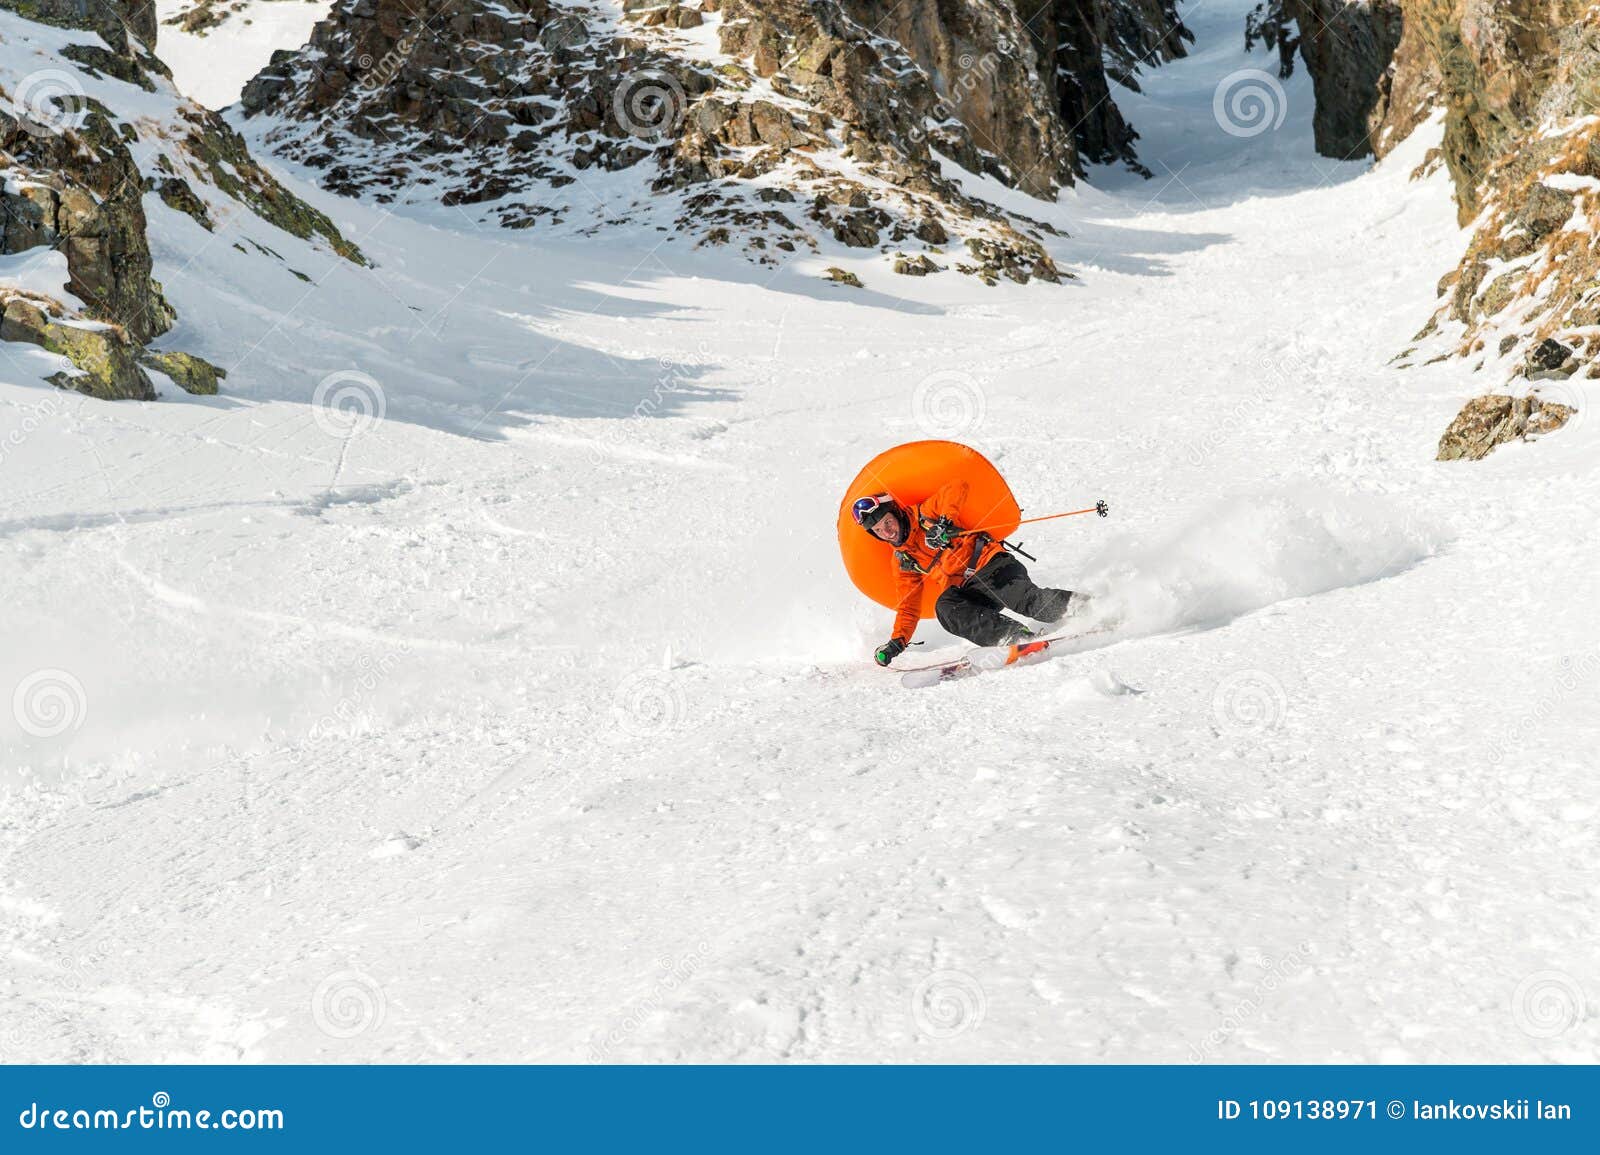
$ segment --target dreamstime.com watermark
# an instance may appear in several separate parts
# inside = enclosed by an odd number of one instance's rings
[[[951,1039],[978,1028],[986,1017],[988,1005],[987,994],[979,981],[966,971],[940,970],[925,976],[913,991],[910,1002],[912,1022],[919,1033],[935,1039]]]
[[[171,1095],[159,1090],[152,1096],[150,1105],[124,1110],[96,1107],[61,1107],[33,1102],[19,1113],[18,1124],[23,1130],[56,1131],[119,1130],[169,1131],[186,1130],[285,1130],[285,1118],[282,1109],[255,1107],[193,1110],[171,1107]]]
[[[635,73],[626,77],[613,93],[612,106],[613,115],[620,127],[631,136],[650,143],[656,143],[674,136],[684,120],[689,105],[685,89],[675,76],[658,69]]]
[[[415,649],[408,639],[393,650],[376,658],[361,654],[346,671],[345,692],[312,721],[305,734],[269,748],[262,756],[299,767],[327,754],[325,743],[331,740],[351,740],[382,729],[369,703],[376,698],[380,687]],[[268,887],[293,878],[299,868],[293,853],[286,854],[269,832],[272,827],[270,798],[285,787],[281,777],[259,775],[253,770],[253,755],[240,755],[236,762],[239,778],[239,808],[246,818],[260,814],[263,821],[250,821],[243,826]]]
[[[380,1029],[387,1016],[388,1002],[384,988],[376,979],[362,971],[344,970],[329,975],[320,982],[312,994],[311,1005],[313,1020],[323,1034],[335,1040],[347,1041]]]
[[[18,83],[10,99],[13,112],[23,130],[36,137],[61,136],[81,129],[89,114],[88,99],[79,78],[73,73],[58,69],[46,69],[30,73]]]
[[[1572,975],[1560,971],[1546,970],[1527,975],[1519,983],[1512,996],[1511,1009],[1513,1020],[1522,1032],[1532,1038],[1553,1039],[1580,1023],[1587,1015],[1587,1001],[1582,987]]]
[[[285,754],[289,760],[298,762],[304,759],[320,740],[329,736],[355,733],[365,704],[401,662],[413,652],[411,641],[404,641],[391,653],[387,653],[375,660],[364,655],[356,660],[351,678],[351,687],[325,712],[318,716],[305,735],[290,745]]]
[[[649,393],[637,402],[629,416],[640,419],[654,417],[670,396],[684,390],[702,366],[710,360],[711,352],[709,344],[701,341],[695,348],[696,362],[679,361],[666,357],[655,358],[659,371]],[[602,440],[594,442],[590,451],[590,464],[599,465],[608,457],[606,442]]]
[[[45,419],[58,417],[64,410],[54,398],[47,398],[36,405],[24,407],[24,415],[18,425],[0,436],[0,464],[4,463],[11,452],[21,447],[38,429]]]
[[[40,1038],[48,1038],[59,1026],[65,1004],[78,1001],[95,985],[94,971],[109,959],[110,951],[101,944],[94,943],[73,952],[48,959],[45,964],[50,976],[50,996],[25,1001],[20,1008],[9,1010],[0,1024],[0,1062],[27,1062],[31,1043]]]
[[[368,431],[383,421],[387,410],[387,398],[382,385],[370,375],[355,369],[345,369],[326,374],[314,389],[312,400],[312,416],[319,428],[332,438],[347,440]]]
[[[946,91],[938,94],[930,116],[941,126],[959,119],[959,111],[969,93],[982,84],[989,82],[986,87],[992,88],[992,80],[998,72],[1002,53],[1008,54],[1014,50],[1009,40],[1002,39],[996,46],[997,50],[978,57],[968,54],[962,54]],[[924,126],[920,124],[909,133],[911,140],[921,142],[928,134]]]
[[[374,93],[386,87],[398,78],[402,69],[411,58],[424,35],[443,36],[443,31],[428,27],[435,20],[439,20],[452,13],[448,6],[436,13],[419,28],[414,28],[401,35],[389,50],[379,58],[364,52],[354,59],[357,71],[356,86],[368,93]],[[473,56],[499,51],[501,46],[469,38],[455,43],[461,52]]]
[[[660,372],[650,394],[635,405],[632,417],[652,417],[668,395],[680,391],[691,380],[698,365],[662,357],[657,359]],[[702,363],[710,357],[710,346],[703,341],[696,348],[696,355]]]
[[[685,692],[666,670],[647,669],[634,672],[623,679],[614,690],[612,699],[613,715],[620,732],[631,739],[647,739],[662,736],[683,725],[687,710]]]
[[[1210,430],[1198,440],[1187,442],[1186,455],[1190,464],[1201,466],[1220,451],[1231,434],[1245,426],[1251,416],[1285,395],[1298,396],[1304,384],[1313,374],[1311,361],[1297,349],[1279,351],[1261,351],[1255,362],[1258,372],[1251,375],[1252,386],[1223,412],[1224,420],[1211,422]]]
[[[956,439],[972,433],[983,423],[987,407],[985,391],[972,376],[960,370],[940,370],[922,378],[913,390],[911,405],[913,418],[919,429],[928,437],[938,439]]]
[[[1215,1057],[1215,1052],[1258,1013],[1269,997],[1308,966],[1308,958],[1314,949],[1310,943],[1302,942],[1276,962],[1266,957],[1257,961],[1264,973],[1252,985],[1250,991],[1224,1016],[1220,1025],[1208,1033],[1198,1046],[1190,1044],[1189,1062],[1196,1064],[1205,1062]]]
[[[664,956],[657,960],[659,975],[648,994],[628,1006],[624,1016],[613,1025],[589,1048],[588,1061],[595,1064],[606,1062],[613,1050],[635,1034],[649,1016],[662,1008],[670,995],[684,987],[706,960],[710,951],[710,944],[701,940],[691,952],[676,960]]]
[[[1600,652],[1589,652],[1575,659],[1565,657],[1561,659],[1561,672],[1556,680],[1556,692],[1542,696],[1532,708],[1519,714],[1507,724],[1490,744],[1487,756],[1490,765],[1498,765],[1504,761],[1510,751],[1523,747],[1531,735],[1544,728],[1561,703],[1592,684],[1600,670]]]
[[[1283,125],[1288,111],[1288,96],[1278,78],[1259,69],[1247,68],[1231,73],[1220,81],[1213,94],[1213,116],[1219,127],[1230,136],[1248,138],[1275,131]]]
[[[381,57],[376,59],[369,54],[361,54],[356,61],[358,72],[357,86],[369,92],[374,92],[387,86],[395,77],[414,51],[418,41],[417,33],[407,33],[396,40],[392,48]]]
[[[69,671],[57,668],[34,670],[15,686],[12,698],[12,710],[14,721],[25,734],[34,739],[53,739],[80,729],[86,720],[88,709],[88,697],[82,682]]]
[[[1260,737],[1281,727],[1289,711],[1288,695],[1283,683],[1272,673],[1258,669],[1246,669],[1233,673],[1219,681],[1214,690],[1212,702],[1213,720],[1220,734],[1235,737]]]

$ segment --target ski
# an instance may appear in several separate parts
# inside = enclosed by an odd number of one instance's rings
[[[986,671],[998,669],[1044,652],[1053,644],[1111,632],[1116,626],[1108,624],[1087,629],[1069,632],[1006,646],[978,648],[958,658],[902,671],[902,685],[912,689],[970,677]]]
[[[986,671],[997,669],[1044,652],[1058,637],[1028,641],[1007,646],[983,647],[950,662],[919,668],[902,674],[902,685],[911,688],[925,687],[973,676]]]

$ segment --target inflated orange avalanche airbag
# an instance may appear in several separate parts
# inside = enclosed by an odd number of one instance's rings
[[[909,508],[928,498],[949,481],[966,480],[970,487],[966,508],[976,511],[990,510],[979,525],[963,526],[969,530],[994,525],[989,534],[999,540],[1016,531],[1021,511],[1008,486],[993,464],[972,448],[952,441],[926,440],[899,445],[878,455],[863,468],[846,492],[839,510],[837,527],[842,559],[852,581],[863,594],[889,609],[897,608],[897,566],[893,557],[894,547],[866,532],[853,521],[852,506],[857,498],[889,492],[900,506]],[[933,604],[943,587],[930,581],[924,585],[921,619],[933,618]]]

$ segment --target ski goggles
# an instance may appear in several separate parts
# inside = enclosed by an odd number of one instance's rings
[[[853,503],[852,514],[855,522],[859,525],[866,526],[866,520],[882,506],[893,506],[893,498],[887,494],[879,495],[859,498]]]

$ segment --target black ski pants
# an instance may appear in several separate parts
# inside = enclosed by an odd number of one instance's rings
[[[1057,622],[1065,615],[1072,593],[1065,590],[1040,588],[1034,584],[1022,563],[1009,553],[1001,553],[960,586],[947,588],[934,603],[937,620],[947,631],[979,646],[992,646],[1010,642],[1019,632],[1019,623],[999,612],[1003,608],[1033,620],[1048,623]]]

